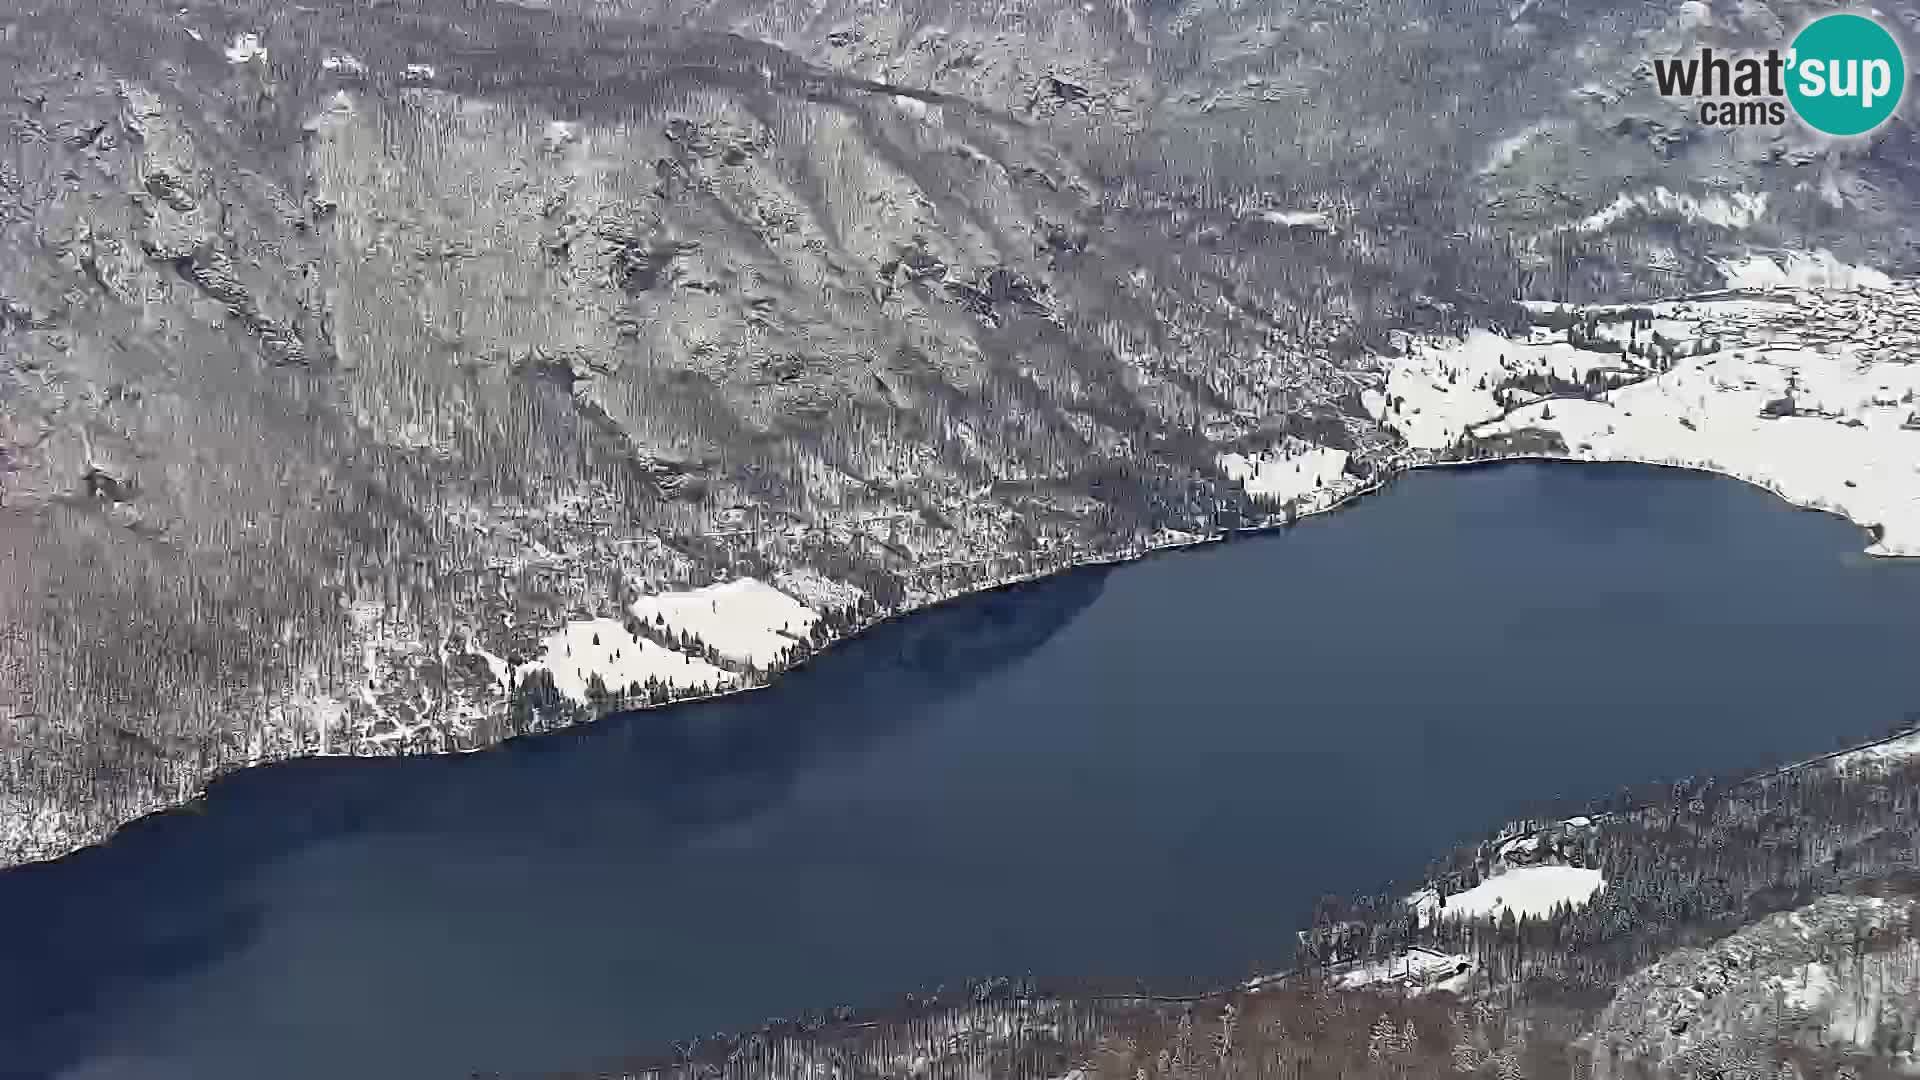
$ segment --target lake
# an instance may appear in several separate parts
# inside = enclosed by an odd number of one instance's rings
[[[216,785],[204,808],[138,822],[109,845],[0,877],[0,1075],[213,1080],[461,1077],[475,1069],[577,1068],[699,1034],[843,1004],[884,1004],[913,989],[984,974],[1229,979],[1284,965],[1317,896],[1411,884],[1432,858],[1519,815],[1605,797],[1628,783],[1757,767],[1879,734],[1918,707],[1910,663],[1920,652],[1920,565],[1867,559],[1860,530],[1727,479],[1637,466],[1511,465],[1405,476],[1386,492],[1292,529],[971,598],[876,629],[763,692],[640,714],[457,758],[303,762],[245,773]]]

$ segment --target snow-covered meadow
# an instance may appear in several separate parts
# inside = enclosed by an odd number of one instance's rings
[[[633,635],[626,620],[604,617],[569,621],[543,639],[540,657],[504,673],[506,684],[512,686],[536,670],[548,670],[559,693],[584,704],[594,677],[616,696],[650,680],[675,690],[716,692],[745,685],[740,672],[717,665],[689,650],[661,644],[656,638],[678,641],[685,634],[732,665],[767,670],[790,657],[793,646],[806,641],[820,614],[773,586],[752,578],[740,578],[696,589],[643,596],[628,607],[632,617],[643,624],[642,637]],[[477,656],[492,655],[470,646]]]
[[[1426,889],[1409,896],[1409,903],[1424,919],[1498,917],[1510,909],[1516,917],[1545,917],[1561,904],[1583,906],[1605,886],[1605,879],[1599,870],[1557,864],[1514,868],[1488,878],[1472,888],[1443,897],[1436,889]]]
[[[1654,317],[1643,341],[1655,334],[1677,347],[1669,368],[1634,356],[1578,349],[1562,332],[1537,329],[1525,341],[1477,330],[1463,339],[1417,341],[1389,366],[1385,388],[1366,399],[1374,414],[1420,451],[1443,452],[1467,439],[1484,440],[1530,432],[1557,434],[1574,460],[1647,462],[1723,473],[1766,488],[1797,504],[1835,512],[1875,531],[1873,554],[1920,556],[1920,294],[1914,283],[1895,283],[1866,270],[1811,256],[1782,264],[1756,257],[1738,268],[1743,279],[1770,283],[1845,280],[1851,288],[1782,288],[1747,296],[1729,295],[1648,305]],[[1606,373],[1613,387],[1590,397],[1501,392],[1501,382],[1534,375],[1578,384],[1595,368]],[[1599,336],[1620,340],[1619,323],[1601,322]]]
[[[1341,483],[1350,454],[1346,450],[1324,447],[1298,440],[1290,441],[1250,456],[1237,453],[1221,455],[1217,463],[1228,478],[1241,484],[1248,494],[1280,500],[1300,499],[1311,500],[1333,491]]]
[[[539,668],[550,672],[556,689],[572,701],[589,701],[588,688],[596,675],[611,694],[624,694],[634,684],[644,685],[651,679],[677,689],[721,688],[733,683],[733,674],[702,660],[633,636],[619,619],[603,618],[570,622],[544,639],[541,659],[521,666],[515,673],[516,680]]]
[[[796,642],[804,641],[820,615],[777,588],[752,578],[740,578],[686,592],[664,593],[641,598],[630,606],[631,612],[643,621],[654,622],[672,631],[692,633],[725,657],[765,669],[780,659]]]
[[[1363,402],[1375,418],[1395,430],[1415,449],[1430,451],[1446,450],[1477,425],[1503,413],[1500,382],[1516,376],[1536,374],[1578,382],[1585,370],[1602,363],[1596,354],[1583,353],[1563,339],[1515,339],[1477,328],[1458,341],[1414,343],[1407,356],[1390,368],[1384,391],[1363,395]]]

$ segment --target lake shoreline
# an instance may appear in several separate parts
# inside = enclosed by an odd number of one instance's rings
[[[1618,465],[1679,471],[1727,478],[1763,491],[1797,509],[1826,514],[1849,522],[1873,539],[1875,532],[1834,509],[1801,503],[1757,480],[1712,468],[1648,460],[1580,457],[1537,453],[1519,453],[1480,458],[1453,458],[1395,463],[1376,477],[1337,495],[1324,505],[1300,512],[1293,520],[1274,519],[1242,528],[1148,544],[1140,550],[1090,557],[985,584],[882,615],[822,644],[797,662],[768,675],[763,682],[675,700],[658,705],[618,705],[602,709],[587,719],[522,733],[472,747],[426,752],[305,754],[239,765],[216,773],[187,796],[129,818],[101,836],[81,840],[55,854],[0,865],[0,882],[10,870],[57,862],[94,847],[110,846],[124,830],[159,814],[192,813],[221,782],[238,775],[306,761],[341,761],[464,756],[597,723],[617,715],[696,706],[766,689],[842,645],[863,638],[873,630],[959,602],[1029,586],[1080,571],[1112,568],[1205,546],[1285,532],[1310,519],[1328,515],[1385,492],[1402,477],[1427,470],[1468,471],[1528,463],[1577,466]],[[1890,561],[1916,556],[1867,550],[1865,554]]]

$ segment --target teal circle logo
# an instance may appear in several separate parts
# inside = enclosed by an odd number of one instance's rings
[[[1791,70],[1787,90],[1790,103],[1802,120],[1815,130],[1833,136],[1853,136],[1870,132],[1888,119],[1900,104],[1907,82],[1906,64],[1898,42],[1885,28],[1871,19],[1855,14],[1831,14],[1812,21],[1794,39],[1788,61]]]

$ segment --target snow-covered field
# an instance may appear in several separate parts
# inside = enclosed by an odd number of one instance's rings
[[[1518,341],[1480,330],[1462,340],[1418,343],[1390,367],[1385,391],[1367,402],[1415,448],[1437,452],[1467,435],[1481,439],[1532,431],[1557,433],[1575,460],[1633,461],[1695,468],[1730,475],[1766,488],[1795,503],[1840,514],[1880,533],[1869,551],[1883,555],[1920,555],[1920,292],[1913,283],[1883,283],[1885,277],[1811,256],[1783,267],[1766,259],[1756,260],[1795,280],[1837,276],[1873,287],[1781,290],[1761,296],[1669,302],[1651,306],[1663,338],[1683,345],[1670,370],[1655,372],[1642,359],[1575,349],[1560,333]],[[1575,382],[1593,368],[1622,373],[1624,383],[1594,398],[1496,395],[1501,379],[1538,372]],[[1764,270],[1749,266],[1749,277],[1766,278]]]
[[[1329,492],[1341,483],[1350,452],[1299,441],[1291,441],[1250,457],[1237,453],[1223,455],[1217,460],[1221,470],[1232,480],[1241,484],[1249,494],[1282,500],[1308,498]]]
[[[1477,328],[1462,340],[1443,343],[1416,343],[1407,357],[1391,366],[1384,394],[1367,395],[1365,403],[1376,418],[1398,431],[1412,447],[1423,450],[1442,450],[1453,444],[1474,426],[1501,414],[1503,405],[1496,392],[1502,379],[1534,373],[1578,381],[1586,369],[1604,364],[1604,357],[1580,351],[1563,340],[1518,340]]]
[[[696,655],[631,634],[622,619],[602,618],[571,621],[543,639],[541,658],[508,672],[500,657],[469,641],[468,650],[486,660],[496,677],[515,684],[536,668],[550,671],[557,691],[576,702],[588,702],[590,682],[597,675],[608,691],[619,696],[651,679],[678,690],[720,691],[741,686],[741,677]],[[728,660],[768,669],[797,642],[805,640],[819,615],[779,589],[751,578],[741,578],[694,590],[643,597],[631,605],[631,614],[671,638],[687,632]]]
[[[797,641],[804,640],[819,616],[815,611],[770,585],[752,578],[740,578],[686,592],[666,593],[643,597],[629,608],[636,617],[674,632],[689,631],[727,658],[767,668]]]
[[[631,635],[619,620],[602,618],[571,622],[543,640],[542,658],[518,668],[514,674],[517,680],[536,668],[550,670],[556,689],[572,700],[586,702],[592,677],[598,675],[609,692],[623,694],[635,683],[644,685],[650,677],[677,688],[707,687],[715,690],[732,684],[732,674],[711,664]]]
[[[1545,917],[1560,903],[1582,906],[1605,885],[1605,879],[1598,870],[1570,866],[1549,865],[1514,868],[1485,880],[1473,888],[1446,896],[1443,908],[1439,896],[1433,889],[1422,890],[1408,899],[1423,918],[1470,918],[1484,916],[1497,918],[1508,909],[1516,916]]]

